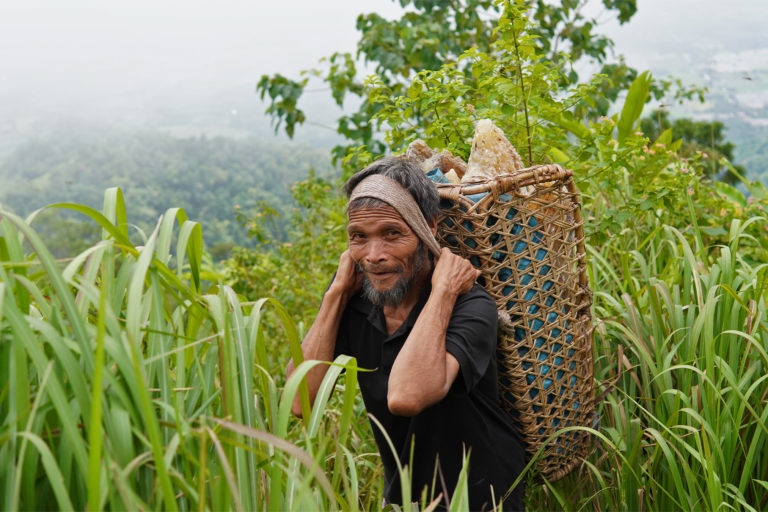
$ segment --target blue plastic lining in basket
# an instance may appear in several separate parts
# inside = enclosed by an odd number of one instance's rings
[[[450,184],[450,182],[441,171],[439,167],[425,173],[434,183]],[[465,237],[464,242],[469,248],[474,249],[477,247],[477,243],[472,237]],[[465,220],[461,224],[466,231],[470,232],[475,231],[470,221]],[[458,240],[452,235],[445,240],[450,246],[459,246]],[[473,255],[468,259],[475,267],[480,268],[481,264],[479,258]],[[452,228],[455,225],[452,219],[447,218],[443,220],[447,226]],[[440,208],[449,208],[453,205],[448,201],[441,201]],[[466,213],[466,209],[460,206],[461,210]]]
[[[548,333],[542,329],[545,325],[555,323],[559,315],[553,310],[543,319],[535,318],[528,323],[529,333],[539,333],[532,346],[540,350],[549,339],[549,352],[542,350],[537,358],[540,363],[537,375],[544,377],[543,389],[548,390],[556,382],[561,380],[565,374],[565,369],[556,370],[563,364],[564,357],[561,352],[565,345],[572,345],[574,335],[568,334],[562,337],[562,330],[554,326]],[[547,394],[546,403],[551,405],[558,399],[563,408],[576,410],[579,406],[578,398],[569,404],[570,400],[577,397],[575,392],[565,392],[574,389],[577,378],[573,375],[568,383],[560,382],[559,393],[554,389]],[[526,272],[532,261],[526,256],[518,258],[515,265],[520,277],[518,285],[527,286],[534,278],[533,272]],[[502,290],[502,295],[506,297],[514,291],[516,285],[507,281],[515,275],[511,267],[499,269],[498,278],[509,283]],[[428,172],[427,176],[436,183],[450,183],[440,170],[436,168]],[[494,261],[501,263],[510,259],[506,250],[495,250],[491,257]],[[512,248],[512,254],[521,255],[528,245],[526,241],[518,240]],[[514,330],[514,339],[519,342],[524,340],[527,335],[525,327],[516,326]],[[544,235],[540,230],[532,231],[531,242],[537,244],[543,241]],[[475,204],[486,196],[488,192],[464,196]],[[523,299],[531,302],[539,291],[532,288],[527,290]],[[542,261],[548,253],[544,248],[539,248],[533,256],[538,261]],[[547,293],[555,284],[550,278],[543,283],[541,290]],[[534,383],[537,376],[536,372],[526,373],[526,382],[530,385]],[[511,230],[511,235],[518,235],[523,229],[522,223],[516,223]],[[477,247],[477,242],[470,237],[465,237],[464,244],[471,248]],[[527,310],[529,314],[534,315],[538,313],[540,306],[532,303]],[[543,265],[537,274],[547,276],[552,268],[548,265]],[[499,220],[495,215],[489,215],[486,224],[490,228]],[[512,221],[517,215],[518,211],[511,207],[505,217]],[[446,244],[458,246],[458,242],[452,234],[445,239]],[[526,224],[534,229],[539,223],[532,215]],[[529,347],[519,347],[518,354],[522,359],[529,351]],[[463,221],[462,225],[469,233],[474,230],[470,221]],[[548,308],[554,304],[555,297],[549,296],[544,303]],[[522,366],[523,370],[530,370],[533,366],[532,362],[523,361]],[[469,261],[479,268],[480,262],[477,256],[471,256]],[[448,209],[454,205],[445,199],[441,204],[441,208]],[[455,226],[453,219],[447,218],[442,221],[450,228]],[[508,311],[514,307],[515,301],[511,299],[504,305]],[[528,391],[531,398],[535,398],[539,392],[535,387]],[[499,197],[499,201],[509,201],[512,197],[508,194],[504,194]],[[502,235],[496,234],[491,239],[491,243],[495,245]],[[575,352],[575,348],[568,348],[566,357],[571,358]],[[505,399],[511,402],[515,401],[512,395],[505,391]],[[533,412],[541,412],[542,405],[533,405]],[[559,426],[561,419],[556,417],[552,422],[553,426]],[[510,319],[514,322],[519,319],[519,315],[512,315]],[[571,414],[565,409],[561,415],[566,418]],[[568,369],[572,371],[577,363],[571,362]],[[549,375],[553,365],[556,369],[554,375]],[[543,434],[547,431],[541,426],[538,433]],[[540,415],[536,420],[539,424],[544,420]],[[568,427],[572,421],[568,419],[563,426]],[[567,313],[564,306],[560,311],[561,315]],[[460,210],[466,213],[467,209],[460,205]],[[569,327],[566,321],[565,328]]]

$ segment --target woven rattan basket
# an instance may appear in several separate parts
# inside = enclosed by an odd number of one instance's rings
[[[529,456],[535,454],[550,435],[569,426],[594,426],[594,406],[591,307],[592,298],[586,274],[584,239],[578,194],[570,172],[557,165],[543,165],[529,168],[477,183],[457,185],[438,184],[442,210],[437,235],[440,243],[469,260],[482,271],[481,282],[496,301],[500,314],[499,343],[498,347],[500,391],[503,404],[519,428],[526,442]],[[577,465],[588,449],[590,435],[581,430],[563,432],[546,447],[538,466],[541,476],[551,481],[561,478]]]

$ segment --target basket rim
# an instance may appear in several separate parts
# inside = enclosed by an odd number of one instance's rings
[[[573,171],[566,169],[558,164],[545,164],[533,166],[515,171],[511,173],[500,174],[493,177],[467,183],[454,184],[450,183],[440,183],[436,184],[441,199],[456,199],[460,196],[464,196],[490,192],[495,196],[508,192],[514,189],[519,189],[526,186],[567,179],[573,177]]]

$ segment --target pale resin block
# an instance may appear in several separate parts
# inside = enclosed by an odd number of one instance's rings
[[[462,178],[462,183],[478,181],[496,176],[500,174],[511,173],[524,167],[522,160],[514,147],[506,138],[503,132],[488,119],[481,119],[477,124],[466,174]]]

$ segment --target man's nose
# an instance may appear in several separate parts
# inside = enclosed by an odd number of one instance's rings
[[[370,239],[366,245],[366,253],[364,257],[367,262],[372,263],[380,263],[388,260],[389,256],[386,244],[382,240]]]

